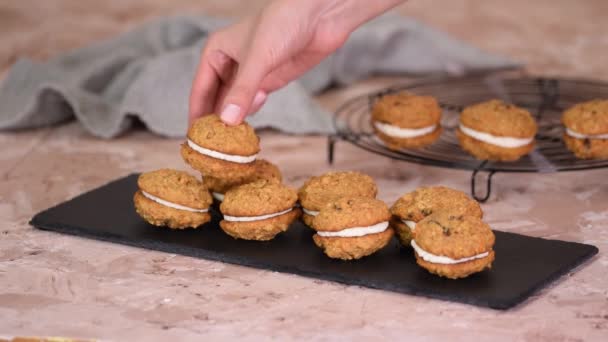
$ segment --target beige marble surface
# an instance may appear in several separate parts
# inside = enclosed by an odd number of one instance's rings
[[[401,340],[490,340],[570,341],[607,340],[608,330],[608,171],[602,170],[546,175],[496,175],[494,195],[483,207],[492,228],[538,236],[589,243],[599,246],[600,254],[589,263],[520,306],[506,312],[362,288],[83,239],[34,230],[26,222],[36,212],[130,172],[165,167],[185,168],[178,154],[178,140],[164,140],[140,130],[112,141],[97,140],[86,134],[76,123],[28,132],[0,134],[0,338],[21,335],[57,335],[115,341],[265,339],[357,340],[384,339]],[[510,55],[528,63],[530,73],[600,78],[608,81],[604,58],[608,53],[605,18],[607,1],[443,1],[410,1],[398,11],[420,18],[488,50]],[[18,54],[43,59],[58,52],[121,31],[151,16],[193,9],[226,15],[241,15],[264,1],[247,2],[175,1],[112,1],[96,4],[73,0],[36,1],[0,2],[0,68],[5,68]],[[391,202],[401,194],[420,185],[443,184],[468,191],[469,173],[396,162],[364,152],[341,142],[334,169],[354,169],[366,172],[378,179],[381,199]],[[309,175],[326,171],[325,138],[288,136],[272,132],[262,132],[262,156],[279,164],[289,184],[297,186]],[[375,79],[322,95],[319,100],[331,110],[350,96],[392,83],[396,79]]]

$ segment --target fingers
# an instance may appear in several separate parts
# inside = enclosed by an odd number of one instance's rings
[[[232,125],[236,125],[241,123],[245,117],[264,102],[266,98],[266,94],[260,87],[262,81],[268,72],[268,67],[266,63],[265,58],[261,58],[259,54],[255,53],[247,57],[244,63],[240,65],[233,81],[227,89],[221,105],[221,111],[220,118],[226,123]]]
[[[236,63],[225,53],[214,48],[211,39],[209,44],[202,54],[192,87],[189,100],[189,125],[199,117],[206,114],[211,113],[216,105],[216,101],[219,89],[224,84],[228,83],[234,76],[236,69]]]

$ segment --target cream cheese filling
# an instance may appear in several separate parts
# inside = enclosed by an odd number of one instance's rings
[[[208,208],[206,209],[198,209],[192,208],[178,204],[167,201],[157,197],[142,190],[141,191],[142,195],[147,198],[162,205],[172,208],[186,211],[203,213],[208,212]]]
[[[257,216],[236,216],[224,215],[224,220],[234,222],[248,222],[268,219],[274,217],[282,215],[287,213],[293,210],[293,208],[289,208],[280,212],[269,214]]]
[[[608,133],[606,134],[588,135],[577,132],[572,130],[568,128],[566,128],[566,134],[570,136],[579,139],[608,139]]]
[[[384,221],[371,226],[363,227],[353,227],[338,231],[317,231],[317,235],[324,237],[359,237],[371,234],[379,233],[385,231],[389,225],[389,221]]]
[[[213,198],[214,198],[218,201],[222,202],[224,199],[224,194],[216,192],[212,192],[212,194]]]
[[[380,122],[374,121],[374,125],[378,130],[387,135],[392,137],[399,138],[412,138],[422,136],[431,133],[436,129],[437,125],[434,125],[421,128],[404,128]]]
[[[317,216],[319,213],[319,211],[315,211],[306,209],[307,208],[302,207],[303,212],[308,215],[313,216]]]
[[[491,134],[475,130],[461,124],[460,123],[459,128],[462,132],[464,134],[478,140],[483,142],[501,147],[508,148],[516,148],[528,145],[534,140],[534,137],[528,138],[521,138],[509,137],[495,136]]]
[[[191,140],[187,139],[188,146],[197,152],[201,154],[209,156],[214,158],[228,161],[238,163],[248,163],[253,162],[257,158],[257,154],[249,156],[233,155],[220,152],[208,149],[198,145]]]
[[[402,219],[402,222],[409,227],[411,231],[414,231],[416,228],[416,222],[409,220]]]
[[[424,250],[416,244],[415,240],[411,240],[411,245],[418,255],[424,260],[432,263],[441,264],[454,264],[461,263],[477,259],[483,258],[489,255],[489,252],[485,252],[480,254],[469,257],[458,259],[454,259],[444,256],[435,255]]]

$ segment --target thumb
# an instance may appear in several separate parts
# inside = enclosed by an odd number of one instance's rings
[[[237,125],[241,123],[251,110],[266,99],[266,93],[259,88],[267,72],[267,67],[265,67],[263,60],[257,59],[252,56],[241,65],[233,81],[227,89],[222,103],[220,116],[222,121],[230,125]]]

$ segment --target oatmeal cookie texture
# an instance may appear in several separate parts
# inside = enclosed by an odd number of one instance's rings
[[[260,149],[259,144],[259,139],[252,127],[245,122],[239,125],[231,126],[223,123],[217,115],[207,115],[196,120],[188,130],[186,142],[181,145],[181,154],[186,163],[203,174],[216,178],[231,179],[249,176],[255,172],[254,162]]]
[[[151,224],[158,226],[164,226],[175,229],[193,228],[199,227],[210,220],[208,209],[212,201],[211,196],[204,185],[193,176],[181,171],[165,169],[140,174],[138,181],[138,190],[134,196],[134,203],[137,213],[145,220]]]
[[[313,237],[315,244],[322,249],[327,256],[338,259],[347,260],[358,259],[373,254],[387,245],[394,234],[388,223],[390,216],[388,208],[384,202],[368,197],[345,197],[336,201],[326,204],[312,222],[312,226],[317,232]]]
[[[280,233],[287,230],[293,221],[299,218],[301,212],[299,208],[295,207],[297,200],[297,191],[275,181],[259,180],[254,182],[236,187],[226,192],[224,200],[220,206],[220,210],[225,217],[220,223],[220,227],[228,234],[236,238],[251,240],[270,240]]]
[[[391,149],[414,148],[422,147],[433,143],[440,135],[442,131],[440,123],[442,111],[436,99],[430,96],[424,96],[416,95],[405,92],[400,93],[384,95],[377,100],[373,107],[372,112],[371,124],[377,136]]]
[[[440,276],[454,279],[463,278],[491,267],[495,257],[493,249],[495,237],[490,227],[479,218],[472,216],[456,215],[449,212],[438,212],[425,218],[417,224],[415,236],[411,243],[414,249],[417,263],[430,272]]]
[[[403,246],[410,246],[411,239],[414,236],[417,223],[426,217],[434,213],[445,211],[458,215],[472,216],[482,218],[483,214],[479,203],[461,191],[442,186],[433,186],[431,187],[422,187],[405,194],[396,201],[390,209],[392,215],[391,224],[399,240]]]
[[[312,177],[306,181],[298,191],[299,200],[304,212],[303,216],[303,220],[308,226],[312,226],[312,220],[318,213],[321,208],[327,203],[335,201],[343,197],[356,197],[361,196],[375,198],[377,193],[377,186],[374,180],[369,176],[360,172],[350,171],[339,171],[337,172],[329,172],[319,176]]]
[[[269,161],[262,159],[258,159],[253,162],[254,171],[251,175],[247,174],[235,177],[231,179],[218,178],[210,176],[203,176],[203,182],[210,191],[217,194],[223,194],[228,191],[228,190],[237,186],[253,182],[259,180],[269,180],[281,183],[282,181],[282,176],[278,167]]]
[[[460,116],[460,125],[457,131],[457,137],[462,148],[480,160],[515,161],[532,151],[534,147],[534,138],[537,131],[537,125],[533,117],[526,109],[497,100],[492,100],[465,107]]]
[[[566,110],[562,117],[562,122],[564,126],[564,133],[563,138],[567,148],[575,154],[578,158],[585,159],[608,159],[608,100],[602,99],[598,99],[577,104]]]

